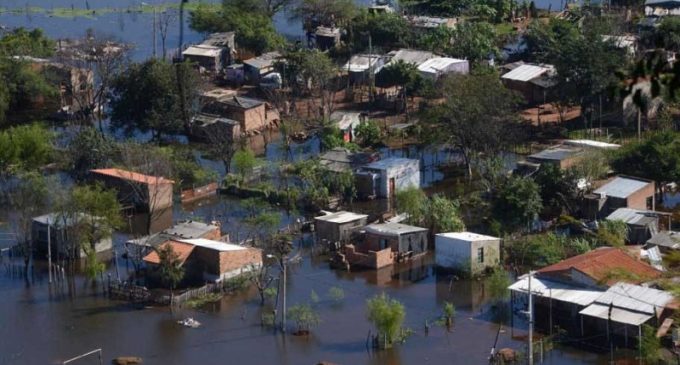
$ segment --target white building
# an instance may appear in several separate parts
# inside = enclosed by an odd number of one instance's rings
[[[469,61],[446,57],[437,57],[428,60],[418,66],[418,70],[422,77],[435,81],[445,75],[450,73],[469,74]]]
[[[455,270],[475,275],[479,274],[488,268],[494,267],[498,265],[500,260],[500,238],[478,234],[470,232],[452,232],[448,233],[440,233],[435,236],[435,261],[437,266],[442,268]]]
[[[410,187],[420,188],[420,161],[416,159],[412,159],[391,157],[368,164],[357,173],[358,191],[361,196],[371,196],[385,198],[392,197],[395,193]]]

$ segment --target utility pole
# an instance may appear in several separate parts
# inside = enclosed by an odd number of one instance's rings
[[[372,54],[373,56],[372,41],[372,37],[370,32],[368,33],[369,49],[369,81],[370,79],[369,86],[369,99],[372,104],[374,100],[374,94],[373,96],[374,91],[375,83],[373,63],[373,59]]]
[[[531,283],[533,272],[530,270],[528,280],[528,288],[529,298],[528,302],[529,324],[528,347],[528,364],[533,365],[533,308],[533,304],[531,287]]]
[[[287,279],[286,268],[287,268],[286,261],[285,259],[282,260],[283,274],[282,272],[283,278],[282,287],[283,291],[282,306],[282,332],[285,333],[286,331],[286,283]]]
[[[48,273],[49,278],[48,281],[50,285],[52,282],[52,268],[51,247],[51,227],[50,218],[48,215],[47,222],[47,235],[48,257],[48,269],[49,275]]]
[[[156,37],[157,25],[157,20],[156,7],[154,4],[153,9],[153,57],[156,58],[157,56],[157,41]]]

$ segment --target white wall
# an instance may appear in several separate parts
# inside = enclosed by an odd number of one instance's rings
[[[435,261],[437,266],[450,269],[454,269],[464,271],[469,271],[471,268],[471,242],[443,236],[437,235],[435,237]]]

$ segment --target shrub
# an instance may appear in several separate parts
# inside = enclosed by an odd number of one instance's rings
[[[384,346],[389,347],[394,341],[398,340],[398,335],[404,321],[406,313],[403,304],[396,300],[383,293],[367,300],[368,320],[372,322],[378,333],[378,337],[382,342],[384,338]]]

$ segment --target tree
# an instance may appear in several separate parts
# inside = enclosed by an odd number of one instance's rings
[[[174,290],[184,277],[185,271],[178,253],[174,252],[172,245],[168,244],[164,244],[157,248],[156,251],[159,257],[159,272],[162,282],[172,290]]]
[[[377,332],[376,337],[380,347],[385,348],[391,347],[392,344],[399,339],[399,331],[401,330],[403,322],[405,318],[406,312],[403,304],[396,300],[383,293],[367,300],[367,318],[374,326]]]
[[[614,153],[611,163],[612,168],[618,173],[650,179],[655,181],[658,191],[659,189],[658,199],[663,200],[663,187],[666,183],[680,180],[680,142],[676,134],[672,132],[659,132],[644,141],[625,145]]]
[[[545,206],[556,208],[561,211],[566,210],[570,212],[574,210],[573,205],[578,194],[578,177],[573,169],[564,170],[555,164],[542,164],[534,179],[539,187],[542,201]]]
[[[661,356],[660,349],[661,351],[661,339],[656,336],[656,329],[650,325],[644,324],[642,327],[642,336],[639,345],[639,349],[641,356],[642,360],[647,364],[653,364],[658,363]]]
[[[285,43],[285,39],[277,33],[270,15],[257,11],[253,11],[253,8],[244,4],[254,4],[254,2],[242,1],[224,1],[221,8],[216,12],[209,7],[199,6],[196,10],[191,12],[190,21],[190,27],[199,32],[208,33],[234,31],[236,43],[242,48],[258,55],[264,52],[281,48]]]
[[[4,85],[0,90],[0,125],[9,122],[37,119],[41,119],[58,109],[58,91],[54,85],[49,82],[43,73],[31,67],[28,61],[7,57],[0,54],[0,79]]]
[[[366,11],[362,11],[355,17],[351,21],[348,27],[348,42],[351,46],[353,53],[370,51],[368,39],[368,35],[370,35],[374,54],[376,49],[390,50],[407,47],[412,44],[414,37],[413,30],[408,21],[398,14],[390,13],[385,13],[371,14]]]
[[[454,304],[449,302],[445,302],[442,311],[442,316],[446,323],[447,328],[448,328],[452,325],[453,319],[455,316],[456,312]]]
[[[310,329],[320,323],[320,319],[318,314],[310,305],[306,304],[300,304],[292,306],[288,309],[287,313],[288,317],[296,323],[297,327],[297,334],[305,334],[309,333]]]
[[[494,27],[490,24],[485,22],[464,22],[457,25],[451,34],[450,45],[445,51],[450,56],[472,60],[474,64],[490,57],[498,57],[499,51],[496,45],[497,37]]]
[[[460,216],[459,209],[459,205],[458,201],[449,199],[444,196],[436,194],[428,199],[425,216],[432,233],[449,232],[460,232],[465,230],[465,225]]]
[[[152,131],[154,139],[159,140],[163,134],[185,132],[189,131],[192,108],[198,95],[197,86],[197,78],[189,63],[171,64],[163,60],[151,59],[142,63],[133,64],[124,72],[118,75],[113,83],[113,90],[111,104],[111,120],[113,128],[123,130],[126,134],[130,135],[137,129],[143,132]]]
[[[68,167],[67,171],[79,181],[85,179],[91,169],[103,168],[111,165],[117,151],[117,145],[111,140],[106,138],[93,127],[90,126],[80,127],[72,138],[67,149]]]
[[[357,136],[361,139],[361,145],[374,147],[381,143],[381,132],[380,128],[376,122],[372,120],[363,121],[357,126],[355,131]]]
[[[299,75],[309,86],[309,91],[314,98],[318,98],[320,102],[321,118],[324,121],[329,120],[330,116],[333,111],[335,99],[335,94],[338,84],[338,68],[333,62],[327,54],[318,50],[310,50],[308,51],[302,51],[302,56]]]
[[[531,178],[517,177],[511,177],[498,191],[493,203],[494,214],[498,219],[507,224],[510,229],[515,229],[527,226],[536,216],[542,210],[542,201],[538,185]]]
[[[405,62],[403,60],[399,60],[383,68],[377,75],[377,80],[378,85],[387,86],[399,85],[400,89],[400,95],[403,103],[402,106],[407,111],[407,96],[413,96],[422,85],[425,82],[414,64]]]
[[[0,175],[6,177],[11,174],[23,171],[34,171],[48,163],[51,159],[53,155],[53,134],[40,124],[32,124],[14,127],[8,129],[0,132]]]
[[[34,172],[22,173],[11,181],[11,186],[9,187],[8,202],[13,211],[10,217],[16,238],[23,257],[25,266],[24,271],[27,276],[33,250],[32,223],[33,218],[43,213],[47,206],[49,195],[49,184],[47,179],[43,176]]]
[[[420,189],[416,187],[410,187],[396,193],[396,205],[398,210],[409,215],[406,221],[412,224],[421,224],[425,216],[427,207],[428,199],[424,192]]]
[[[606,220],[598,222],[598,229],[596,235],[597,244],[601,246],[619,247],[623,247],[626,242],[628,234],[628,226],[624,221],[618,220]]]
[[[123,222],[120,213],[122,209],[117,197],[116,191],[110,190],[105,190],[102,185],[98,184],[94,185],[78,186],[72,189],[72,198],[75,212],[77,225],[82,225],[84,229],[82,236],[81,234],[82,243],[88,245],[85,252],[96,250],[94,244],[104,238],[110,237],[115,229],[121,227]]]
[[[424,14],[433,16],[450,17],[459,16],[475,2],[468,0],[400,0],[399,3],[402,8],[409,14],[417,14],[419,15]]]
[[[303,22],[303,28],[308,32],[312,32],[319,26],[345,26],[357,14],[357,7],[353,0],[300,0],[291,13],[292,19],[301,19]]]
[[[55,45],[54,41],[46,37],[41,29],[37,28],[30,30],[20,27],[4,34],[0,41],[0,56],[28,56],[40,58],[46,58],[51,57],[54,53]]]
[[[512,142],[517,140],[517,128],[518,124],[516,116],[517,99],[514,93],[504,87],[500,82],[497,76],[493,74],[484,74],[478,75],[455,75],[444,80],[442,87],[446,102],[438,106],[433,107],[427,119],[430,133],[435,141],[446,144],[450,144],[459,149],[462,155],[469,177],[472,176],[472,162],[479,154],[490,155],[495,155]]]
[[[253,170],[257,163],[257,160],[254,154],[251,150],[246,148],[238,151],[234,153],[233,160],[234,168],[241,178],[241,181],[245,183],[246,178],[251,174]]]

